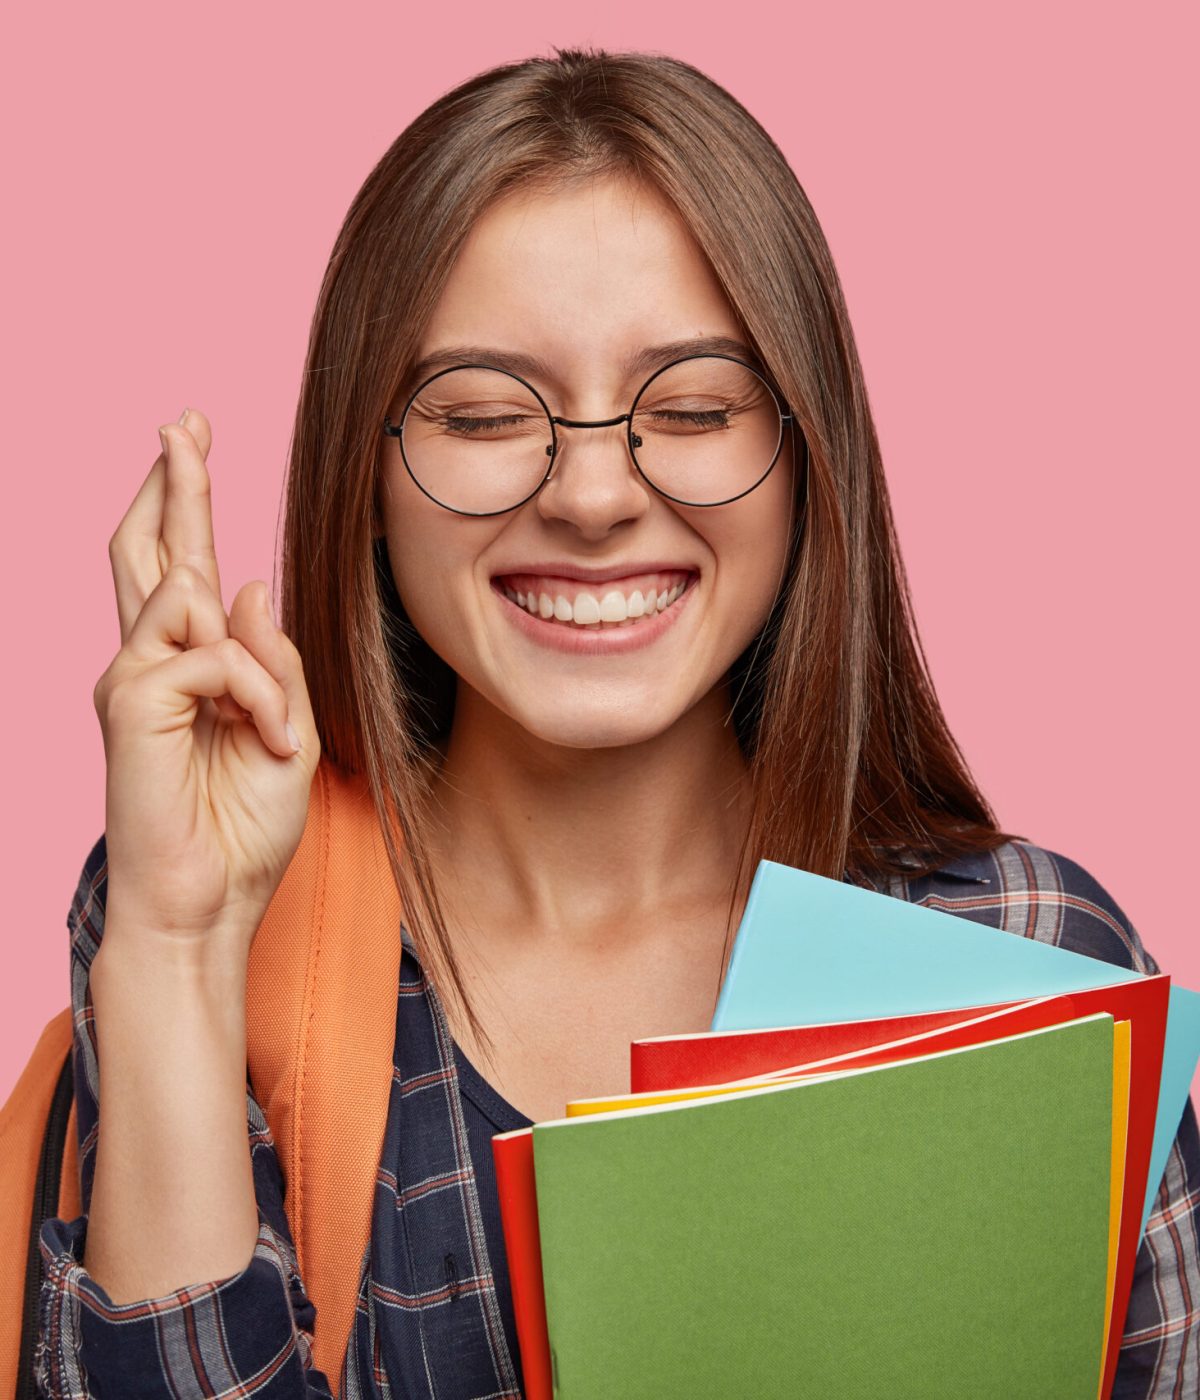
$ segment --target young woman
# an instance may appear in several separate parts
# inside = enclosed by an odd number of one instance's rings
[[[406,917],[395,1080],[376,1218],[337,1392],[344,1396],[519,1396],[520,1377],[489,1148],[491,1133],[562,1114],[565,1099],[626,1088],[631,1038],[707,1029],[751,876],[764,855],[1149,972],[1158,969],[1107,892],[1080,865],[999,829],[944,723],[917,641],[856,348],[829,248],[797,179],[768,135],[730,95],[694,68],[666,57],[571,50],[484,72],[443,97],[406,128],[357,194],[334,249],[316,312],[289,469],[280,631],[264,584],[249,582],[223,610],[209,506],[209,421],[193,407],[175,425],[110,544],[123,644],[95,688],[108,765],[106,831],[87,859],[72,912],[77,1093],[86,1215],[44,1225],[41,1382],[48,1394],[330,1396],[311,1350],[315,1314],[297,1270],[270,1133],[252,1094],[246,1131],[244,993],[250,941],[296,849],[318,761],[366,776],[385,831],[394,812],[404,839],[389,850]],[[1200,1143],[1189,1104],[1140,1254],[1115,1394],[1143,1397],[1194,1393],[1200,1366]],[[430,1072],[452,1087],[434,1102],[413,1087]],[[104,1149],[97,1152],[98,1060],[104,1064]],[[453,1053],[430,1031],[445,1019]]]

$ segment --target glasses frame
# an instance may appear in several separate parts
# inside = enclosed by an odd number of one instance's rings
[[[808,443],[796,417],[763,373],[738,357],[713,351],[681,356],[662,366],[649,377],[637,393],[628,413],[601,420],[573,420],[553,414],[545,399],[530,382],[512,371],[482,362],[447,366],[422,381],[407,399],[398,426],[385,416],[382,432],[385,436],[398,438],[406,471],[419,490],[441,507],[454,513],[475,518],[503,515],[519,508],[535,497],[552,475],[558,456],[559,442],[558,427],[593,429],[627,423],[625,441],[636,470],[649,487],[665,499],[692,509],[701,509],[730,504],[757,489],[773,470],[783,443],[786,424],[790,424],[800,437],[804,452],[805,492],[807,496]],[[636,446],[641,445],[641,438],[633,432],[632,422],[640,400],[657,377],[680,363],[699,358],[720,358],[744,366],[762,382],[774,400],[780,417],[779,441],[771,461],[757,481],[745,490],[720,502],[695,503],[671,496],[663,490],[645,473],[637,459]],[[545,475],[526,496],[512,505],[495,511],[481,512],[461,510],[438,499],[420,482],[411,467],[404,449],[404,426],[408,413],[419,394],[431,383],[444,375],[465,368],[481,368],[504,374],[516,380],[529,390],[545,412],[550,425],[551,443],[547,448],[548,460]]]

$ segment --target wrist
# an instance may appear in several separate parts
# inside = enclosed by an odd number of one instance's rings
[[[176,992],[196,1001],[221,1008],[224,1013],[244,1011],[249,951],[252,935],[243,935],[240,931],[218,927],[203,932],[182,935],[106,917],[103,936],[88,973],[94,1001],[119,996],[125,987],[135,996],[169,998]]]

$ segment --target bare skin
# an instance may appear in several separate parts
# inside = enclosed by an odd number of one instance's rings
[[[573,941],[569,949],[528,944],[518,932],[502,936],[503,953],[478,946],[460,926],[454,929],[458,955],[466,964],[468,987],[493,1039],[495,1055],[491,1060],[469,1032],[465,1019],[446,1007],[455,1037],[469,1059],[509,1103],[536,1122],[561,1117],[567,1099],[628,1091],[630,1041],[643,1036],[708,1030],[723,959],[724,923],[702,899],[689,917],[685,909],[659,918],[626,946],[630,931],[619,929],[620,948],[607,947],[600,934],[594,947],[583,950]]]
[[[393,438],[384,448],[380,518],[400,596],[419,631],[459,675],[456,711],[438,786],[439,819],[431,832],[455,945],[497,1056],[488,1061],[456,1005],[446,1009],[460,1046],[516,1108],[532,1117],[559,1116],[568,1097],[628,1089],[629,1040],[636,1036],[708,1028],[719,984],[729,889],[747,817],[748,778],[729,715],[728,668],[761,627],[778,589],[794,514],[790,441],[764,482],[743,498],[715,508],[681,507],[649,488],[632,463],[620,428],[565,434],[555,472],[537,495],[510,513],[475,519],[443,509],[412,483]],[[495,205],[474,225],[422,339],[419,357],[464,342],[538,355],[555,373],[536,384],[555,414],[598,420],[625,411],[646,376],[619,373],[623,357],[646,346],[697,336],[745,336],[707,261],[672,211],[651,190],[603,180],[551,195],[517,196]],[[494,572],[545,559],[603,567],[652,558],[694,566],[700,582],[678,624],[647,648],[617,656],[568,655],[531,640],[514,627],[490,586]]]

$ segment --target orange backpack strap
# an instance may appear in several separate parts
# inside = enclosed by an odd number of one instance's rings
[[[391,1090],[401,949],[401,906],[374,805],[364,776],[346,774],[323,757],[314,776],[304,834],[253,940],[248,970],[247,999],[248,1062],[252,1086],[272,1131],[285,1183],[285,1205],[306,1290],[317,1310],[313,1361],[336,1383],[353,1322],[361,1260],[369,1238],[376,1176],[383,1145]]]
[[[52,1158],[47,1185],[53,1192],[53,1200],[40,1205],[41,1215],[57,1213],[70,1220],[80,1215],[78,1159],[70,1057],[74,1016],[69,1005],[54,1016],[46,1025],[18,1081],[0,1111],[0,1396],[9,1397],[16,1392],[22,1337],[26,1326],[36,1327],[37,1319],[23,1316],[35,1193],[51,1109],[65,1069],[64,1091],[71,1096],[59,1176],[55,1177]],[[57,1142],[48,1145],[53,1152]]]

